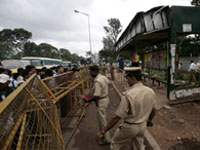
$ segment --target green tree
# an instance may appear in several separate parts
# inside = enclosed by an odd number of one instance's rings
[[[191,3],[191,5],[198,6],[199,6],[199,0],[192,0]]]
[[[86,62],[86,58],[82,56],[79,56],[79,60],[81,64],[85,64]]]
[[[16,41],[18,41],[22,43],[27,41],[32,37],[32,33],[25,30],[21,28],[19,29],[14,29],[13,31],[16,38],[15,42]]]
[[[179,56],[199,56],[200,54],[200,41],[198,36],[193,37],[189,36],[188,37],[184,37],[178,38],[177,43],[177,47]]]
[[[103,27],[105,31],[106,35],[106,37],[103,37],[103,41],[102,39],[103,44],[103,48],[99,53],[100,59],[105,61],[108,62],[113,62],[116,58],[116,54],[114,45],[117,41],[117,38],[120,33],[122,30],[122,26],[119,20],[115,18],[110,18],[112,19],[108,19],[108,26],[105,26]]]
[[[38,48],[39,56],[43,57],[56,58],[60,58],[60,55],[58,49],[50,44],[46,43],[42,43],[38,45]]]
[[[112,18],[107,20],[108,21],[108,25],[110,26],[104,26],[104,30],[105,30],[107,36],[112,39],[112,40],[115,44],[117,42],[117,38],[120,33],[122,30],[122,26],[119,20],[120,19],[115,18]]]
[[[7,42],[0,42],[0,60],[5,59],[9,59],[10,58],[15,54],[13,49],[12,48],[11,43]]]
[[[23,56],[40,56],[40,53],[38,47],[36,43],[32,42],[28,41],[30,42],[26,42],[24,45],[24,47]]]
[[[12,42],[16,39],[15,38],[13,35],[13,31],[10,29],[2,29],[4,30],[0,31],[0,42]]]
[[[6,42],[8,46],[9,44],[10,51],[9,49],[9,54],[15,53],[16,54],[22,51],[23,51],[24,45],[32,36],[32,33],[27,31],[25,29],[19,28],[21,29],[13,29],[15,30],[8,29],[4,29],[1,31],[0,32],[0,40],[1,46],[3,42],[4,47]],[[22,52],[21,54],[23,54]]]
[[[74,53],[71,55],[72,59],[71,58],[72,63],[78,63],[82,61],[83,63],[85,60],[85,58],[76,54],[77,53]]]
[[[104,46],[102,50],[100,52],[100,59],[102,59],[106,61],[107,62],[112,62],[113,60],[114,58],[115,60],[115,53],[114,55],[115,50],[113,41],[110,37],[106,37],[106,39],[104,36],[102,43],[103,41],[103,46]]]
[[[68,49],[62,48],[58,51],[60,51],[60,55],[62,60],[71,61],[72,59],[72,55]]]
[[[79,59],[79,56],[75,53],[73,53],[72,56],[72,61],[71,59],[72,63],[78,63]]]

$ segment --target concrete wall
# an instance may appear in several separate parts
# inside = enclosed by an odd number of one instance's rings
[[[200,57],[179,57],[179,63],[182,63],[182,70],[188,70],[189,68],[189,66],[192,59],[196,65],[199,61],[200,64]]]

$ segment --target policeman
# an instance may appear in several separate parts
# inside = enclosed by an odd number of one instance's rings
[[[112,62],[111,64],[110,62],[110,69],[111,79],[114,80],[115,80],[114,69],[115,69]]]
[[[109,103],[108,92],[108,87],[110,82],[107,78],[107,77],[99,73],[99,69],[98,66],[94,65],[89,67],[90,73],[90,74],[94,79],[93,91],[93,95],[92,98],[89,99],[85,99],[86,101],[91,102],[91,101],[95,101],[97,108],[97,112],[96,112],[98,124],[99,125],[99,129],[101,130],[107,125],[106,114],[106,108],[107,108]],[[99,141],[99,145],[103,145],[110,144],[111,141],[110,134],[108,131],[104,136],[105,137],[103,140]]]
[[[111,150],[120,150],[120,149],[128,140],[133,139],[137,140],[136,145],[139,149],[140,150],[144,150],[144,135],[146,128],[147,124],[152,126],[152,120],[155,114],[155,105],[156,107],[155,95],[154,91],[150,88],[146,86],[143,85],[141,81],[141,68],[139,67],[132,67],[130,68],[125,68],[126,74],[126,78],[130,87],[123,95],[121,99],[121,101],[117,110],[115,114],[115,117],[110,120],[107,126],[97,133],[97,139],[102,139],[109,129],[116,125],[117,122],[121,119],[122,119],[122,123],[116,131],[112,139],[111,146]]]

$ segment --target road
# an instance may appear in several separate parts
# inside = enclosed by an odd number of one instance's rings
[[[97,126],[96,113],[96,107],[94,103],[91,103],[87,108],[85,116],[82,120],[76,132],[68,146],[65,148],[68,150],[108,150],[110,149],[109,146],[99,146],[97,142],[95,140],[95,136],[96,134],[99,130]],[[107,120],[109,121],[114,115],[120,101],[120,98],[118,94],[112,85],[109,89],[109,96],[110,102],[109,106],[107,110]],[[123,146],[122,150],[131,150],[131,141],[128,141],[124,147]],[[118,127],[121,122],[120,121],[117,125],[110,130],[111,134],[112,137],[115,131]],[[118,92],[122,92],[124,90],[120,85],[115,82],[118,86],[117,85]],[[146,150],[152,150],[151,146],[148,145],[150,144],[146,144]]]
[[[96,114],[96,107],[94,103],[91,103],[87,108],[86,114],[84,118],[82,120],[78,128],[69,145],[67,148],[67,150],[109,150],[109,146],[99,146],[97,142],[95,140],[95,136],[96,134],[99,130],[97,126]],[[118,105],[120,101],[120,99],[113,87],[110,87],[109,89],[109,93],[110,103],[107,111],[108,117],[107,115],[108,120],[112,118],[113,117]],[[111,128],[111,137],[114,133],[114,132],[118,126],[119,122],[112,130]],[[126,145],[127,146],[122,149],[126,150],[129,150],[130,144],[131,143],[127,143]]]

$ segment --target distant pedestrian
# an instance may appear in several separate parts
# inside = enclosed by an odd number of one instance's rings
[[[9,90],[10,78],[5,72],[7,71],[2,71],[4,72],[0,73],[0,102],[4,100],[6,98],[8,90]],[[2,67],[1,69],[3,69]]]
[[[0,62],[0,68],[3,68],[3,65],[1,59]]]
[[[33,75],[33,71],[28,69],[26,69],[22,71],[22,75],[23,79],[21,82],[18,86],[22,84],[23,83]]]
[[[192,61],[194,60],[191,60],[191,64],[190,64],[188,72],[189,70],[190,74],[190,78],[189,83],[191,84],[192,81],[194,81],[196,85],[198,83],[196,79],[195,74],[197,70],[197,65]]]
[[[179,63],[178,66],[178,70],[182,70],[182,63]]]
[[[103,74],[104,75],[106,76],[107,67],[106,64],[103,64],[102,68]]]
[[[114,69],[113,63],[110,63],[110,68],[111,80],[115,80],[115,76],[114,71],[115,67]]]
[[[51,69],[47,69],[45,72],[45,77],[52,77],[54,74],[53,70]]]
[[[31,74],[37,73],[36,68],[36,67],[32,65],[28,65],[24,68],[27,70],[29,70],[33,73]]]
[[[24,77],[23,79],[22,73],[24,69],[22,68],[18,68],[17,70],[18,76],[16,80],[17,80],[17,87],[20,86],[24,81]]]
[[[123,72],[124,68],[124,61],[121,57],[118,61],[119,65],[119,71],[122,72]]]
[[[56,70],[56,75],[59,75],[64,73],[64,67],[62,66],[58,66]]]

